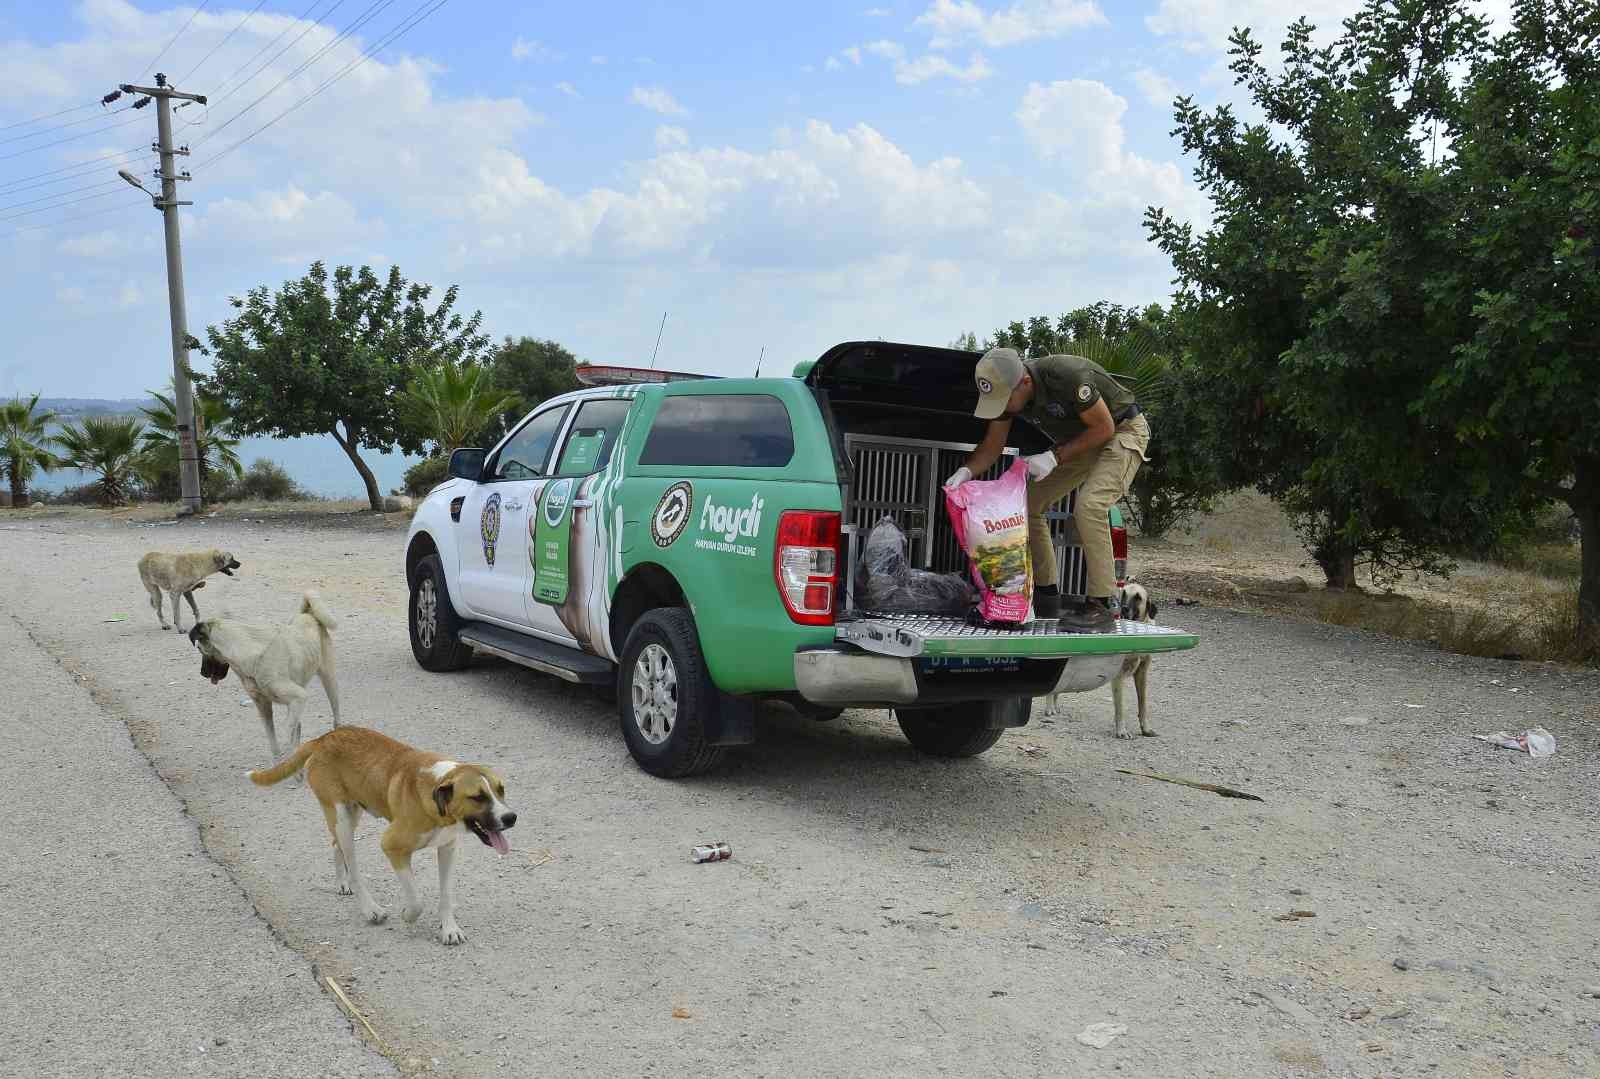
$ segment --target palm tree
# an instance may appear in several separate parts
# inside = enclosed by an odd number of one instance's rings
[[[140,441],[144,428],[137,418],[90,416],[75,424],[65,424],[53,440],[63,451],[65,465],[98,474],[102,504],[109,505],[122,504],[128,500],[130,482],[134,477],[140,454]]]
[[[223,401],[196,393],[193,398],[196,442],[202,492],[206,489],[207,478],[213,472],[224,472],[236,481],[244,476],[244,468],[236,450],[241,441],[233,435],[230,415]],[[141,469],[154,486],[178,475],[180,465],[177,411],[174,399],[170,394],[150,391],[156,405],[139,409],[151,423],[142,434]]]
[[[467,443],[474,435],[488,427],[502,414],[520,408],[518,395],[494,387],[490,370],[482,365],[446,363],[419,372],[405,391],[401,403],[402,416],[417,433],[434,442],[437,455]]]
[[[1068,351],[1094,361],[1119,382],[1133,390],[1136,399],[1144,410],[1158,414],[1166,400],[1168,389],[1169,358],[1160,351],[1154,337],[1146,333],[1136,332],[1114,339],[1090,336],[1072,340]]]
[[[36,471],[50,472],[63,463],[45,447],[51,440],[47,432],[49,425],[55,422],[56,414],[49,410],[35,411],[40,396],[36,394],[26,402],[19,396],[0,404],[0,461],[4,462],[8,474],[13,508],[24,508],[28,501],[27,485]]]

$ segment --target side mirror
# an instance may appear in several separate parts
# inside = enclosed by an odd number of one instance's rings
[[[487,451],[481,448],[458,448],[452,451],[448,466],[448,476],[465,479],[476,482],[481,478]]]

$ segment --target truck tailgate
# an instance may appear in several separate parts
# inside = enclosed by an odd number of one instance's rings
[[[1150,623],[1118,620],[1115,632],[1090,633],[1059,630],[1053,621],[1038,621],[1015,628],[994,628],[972,625],[963,619],[945,616],[889,614],[879,615],[864,614],[841,620],[836,627],[836,639],[876,654],[905,658],[924,657],[1009,657],[1042,659],[1078,656],[1158,653],[1195,648],[1198,636],[1181,630]]]

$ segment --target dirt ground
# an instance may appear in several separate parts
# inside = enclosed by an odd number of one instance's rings
[[[1109,691],[1079,695],[972,761],[946,762],[916,755],[881,710],[819,725],[776,706],[764,715],[759,744],[734,750],[717,773],[687,781],[653,780],[630,762],[611,705],[553,679],[487,659],[456,675],[427,675],[410,659],[404,617],[403,516],[220,518],[175,524],[77,511],[0,517],[0,608],[90,691],[84,707],[123,727],[183,806],[204,850],[307,970],[339,977],[403,1073],[460,1076],[505,1074],[1263,1076],[1590,1076],[1600,1073],[1600,864],[1594,839],[1600,778],[1600,673],[1462,657],[1341,628],[1206,605],[1164,608],[1162,621],[1198,631],[1200,648],[1156,661],[1151,681],[1158,739],[1113,740]],[[254,788],[240,773],[267,762],[265,738],[236,681],[209,686],[185,637],[158,629],[133,565],[147,548],[227,547],[244,566],[199,593],[202,614],[282,621],[315,586],[343,620],[336,636],[345,721],[501,770],[519,819],[508,858],[471,848],[458,861],[458,907],[467,945],[439,946],[431,855],[418,858],[423,919],[369,927],[335,888],[321,815],[304,787]],[[1538,761],[1473,740],[1470,734],[1536,725],[1556,733],[1557,755]],[[1242,787],[1265,801],[1237,801],[1115,773],[1123,767]],[[382,903],[397,895],[369,819],[357,836],[364,870]],[[5,728],[49,723],[48,707],[14,682],[0,707]],[[76,915],[66,886],[17,930],[49,947],[49,931]],[[137,904],[121,917],[170,925],[173,948],[197,930],[176,910]],[[706,839],[732,843],[732,861],[695,866],[687,848]],[[1126,1027],[1102,1049],[1078,1040],[1094,1023]],[[306,735],[328,729],[328,705],[314,687]],[[9,737],[13,766],[34,766],[34,743]]]

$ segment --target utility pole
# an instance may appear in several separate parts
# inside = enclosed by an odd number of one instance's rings
[[[123,83],[119,91],[154,99],[157,106],[158,142],[155,148],[160,156],[161,197],[152,196],[153,206],[163,212],[173,366],[174,396],[179,442],[179,465],[182,506],[180,516],[191,516],[200,510],[202,497],[193,402],[188,359],[188,336],[178,208],[193,203],[177,199],[177,181],[191,179],[187,172],[180,174],[176,167],[176,156],[189,156],[188,147],[173,147],[171,123],[172,98],[206,104],[206,96],[180,92],[167,85],[165,75],[157,72],[153,88]]]

